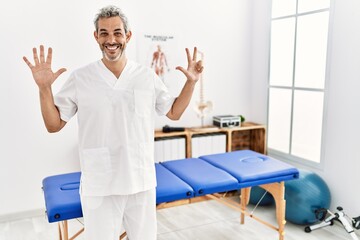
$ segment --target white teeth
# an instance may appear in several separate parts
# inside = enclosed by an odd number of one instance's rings
[[[107,46],[106,45],[107,49],[111,50],[115,50],[119,47],[117,46]]]

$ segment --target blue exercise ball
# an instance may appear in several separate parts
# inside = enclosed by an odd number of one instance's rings
[[[324,180],[320,176],[315,173],[309,171],[303,170],[299,170],[299,178],[294,180],[286,181],[285,186],[286,213],[285,216],[286,220],[295,224],[304,225],[312,224],[317,222],[318,220],[315,215],[315,210],[320,208],[324,208],[328,209],[330,207],[331,199],[331,194],[329,188]]]
[[[249,203],[254,205],[265,206],[273,205],[275,201],[274,200],[274,199],[270,193],[267,193],[265,194],[266,191],[262,188],[257,186],[255,186],[251,188]]]

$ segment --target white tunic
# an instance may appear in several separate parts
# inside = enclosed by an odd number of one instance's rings
[[[85,196],[99,196],[132,194],[156,187],[156,178],[154,164],[154,123],[155,111],[160,115],[164,115],[170,110],[175,98],[170,96],[164,84],[150,68],[143,67],[134,62],[128,60],[126,65],[118,80],[100,60],[73,72],[58,94],[54,97],[55,103],[60,112],[61,119],[67,122],[77,113],[79,129],[79,149],[82,175],[81,180],[81,193]]]

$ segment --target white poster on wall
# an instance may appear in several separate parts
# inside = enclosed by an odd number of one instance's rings
[[[137,61],[141,64],[152,68],[155,72],[162,80],[168,88],[177,91],[179,84],[179,74],[175,72],[179,70],[174,69],[179,65],[180,50],[178,46],[177,39],[174,35],[158,34],[141,34],[137,40]],[[180,80],[180,85],[184,84]],[[184,59],[186,59],[186,55],[184,54]]]

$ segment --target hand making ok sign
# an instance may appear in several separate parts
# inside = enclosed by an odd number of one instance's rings
[[[177,70],[179,70],[184,73],[188,80],[196,82],[200,79],[200,76],[204,68],[201,60],[197,61],[197,48],[195,47],[193,52],[193,56],[191,57],[190,53],[188,48],[186,48],[187,59],[188,61],[188,65],[187,69],[184,69],[184,68],[180,66],[176,67]]]

